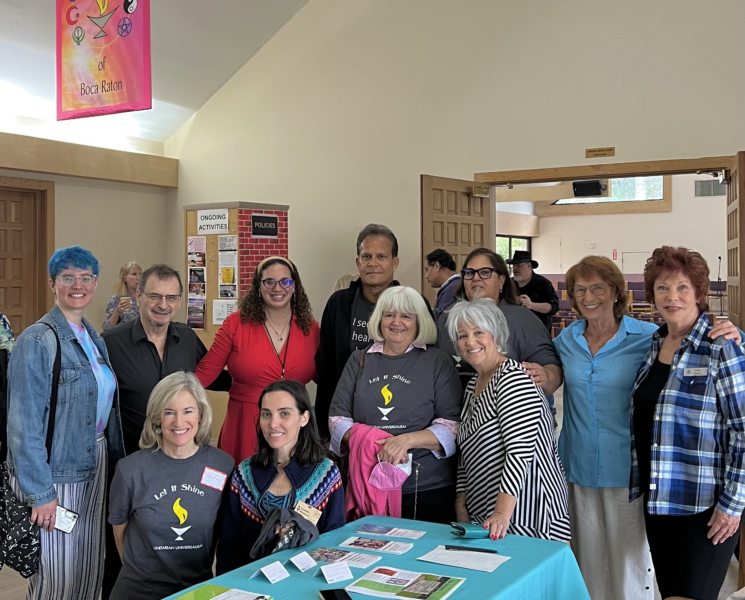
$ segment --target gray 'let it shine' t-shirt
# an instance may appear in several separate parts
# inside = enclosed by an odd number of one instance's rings
[[[433,420],[440,419],[459,422],[462,403],[462,388],[456,371],[447,355],[433,346],[424,350],[417,347],[400,356],[389,356],[382,353],[366,353],[362,373],[359,366],[360,350],[353,352],[340,379],[329,410],[329,415],[351,418],[354,422],[378,428],[395,435],[422,431],[431,425]],[[456,466],[455,457],[437,459],[429,449],[413,449],[413,460],[420,464],[418,492],[444,487],[455,483]],[[413,472],[404,482],[403,494],[415,493],[416,479]]]
[[[110,600],[157,600],[211,578],[214,555],[214,531],[224,486],[229,484],[229,478],[234,466],[233,458],[221,450],[208,446],[201,446],[194,455],[185,459],[173,459],[161,451],[141,450],[119,461],[110,492],[109,522],[113,525],[127,524],[122,568]]]

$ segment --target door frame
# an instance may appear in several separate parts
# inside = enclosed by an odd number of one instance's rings
[[[36,288],[34,312],[35,321],[40,318],[54,306],[54,296],[48,285],[48,261],[55,248],[55,183],[51,181],[25,179],[0,176],[0,188],[16,191],[35,192],[35,211],[36,221],[35,244],[35,259],[32,266],[36,273]]]

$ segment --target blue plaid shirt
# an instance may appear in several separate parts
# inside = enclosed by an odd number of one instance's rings
[[[689,515],[702,512],[715,505],[722,511],[739,518],[745,508],[745,358],[742,350],[734,341],[710,340],[707,335],[711,328],[704,313],[673,356],[668,380],[656,406],[654,416],[648,508],[649,514],[668,515]],[[632,396],[644,380],[658,355],[668,328],[664,324],[653,336],[652,346],[638,372]],[[632,467],[631,472],[630,501],[642,495],[633,427],[633,406],[632,402],[631,435]]]

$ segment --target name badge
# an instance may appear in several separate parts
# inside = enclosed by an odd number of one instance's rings
[[[684,369],[684,376],[688,377],[689,376],[704,376],[708,375],[708,368],[704,367],[699,368],[688,368]]]
[[[223,490],[227,479],[227,474],[211,468],[205,467],[200,483],[208,487],[221,491]]]
[[[56,519],[54,528],[62,531],[65,533],[71,533],[78,519],[78,514],[62,507],[58,505],[56,509]]]
[[[316,525],[321,516],[322,512],[313,507],[312,507],[301,501],[297,503],[294,510],[314,525]]]

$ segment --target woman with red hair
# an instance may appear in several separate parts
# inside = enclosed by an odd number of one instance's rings
[[[655,250],[645,266],[644,276],[647,301],[653,304],[666,323],[653,335],[652,345],[640,370],[632,394],[631,440],[632,456],[630,500],[644,496],[644,520],[661,597],[679,596],[708,600],[717,598],[734,548],[745,501],[745,358],[739,345],[721,337],[713,341],[708,335],[712,328],[706,316],[709,269],[701,254],[687,249],[664,246]]]

